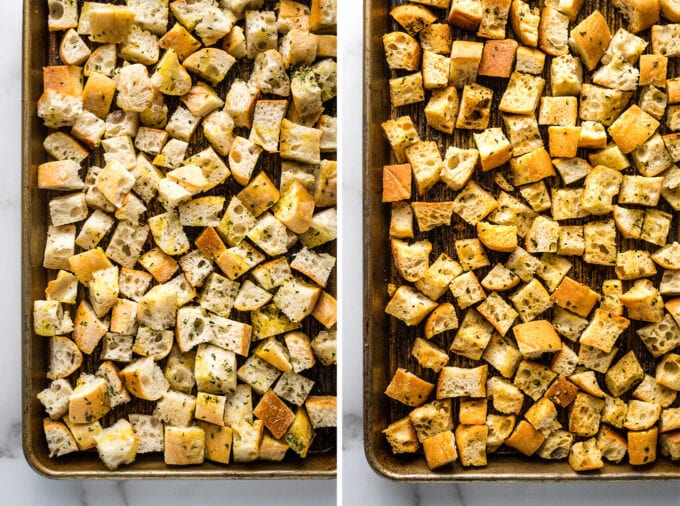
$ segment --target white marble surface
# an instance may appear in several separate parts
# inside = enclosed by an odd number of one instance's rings
[[[121,482],[54,481],[40,477],[27,466],[22,454],[20,440],[20,166],[21,1],[8,0],[3,3],[3,14],[0,19],[0,118],[0,149],[4,162],[0,172],[0,228],[4,236],[0,244],[0,277],[6,288],[0,292],[0,319],[4,322],[0,360],[0,405],[4,414],[0,418],[0,486],[3,505],[151,505],[219,504],[293,504],[297,506],[334,504],[335,480],[316,482],[277,481],[273,482],[177,481]],[[362,63],[361,40],[362,17],[361,3],[355,0],[345,0],[346,9],[342,11],[344,68],[341,76],[343,93],[343,164],[345,176],[343,190],[342,256],[347,260],[342,275],[342,289],[344,328],[343,362],[344,416],[342,471],[343,504],[359,505],[462,504],[469,505],[501,504],[505,506],[555,504],[574,505],[590,504],[633,505],[647,504],[680,505],[680,482],[593,484],[516,484],[412,485],[393,483],[378,477],[367,465],[363,454],[361,408],[362,331],[361,228],[361,67]]]

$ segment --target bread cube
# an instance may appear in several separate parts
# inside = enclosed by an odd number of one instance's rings
[[[629,390],[644,378],[644,372],[632,350],[626,354],[615,364],[609,370],[605,375],[605,382],[610,393],[615,396],[619,396]]]
[[[464,85],[456,124],[456,128],[474,130],[485,130],[488,126],[493,90],[473,83]]]
[[[452,45],[450,60],[450,69],[449,84],[457,88],[468,86],[478,87],[488,91],[490,101],[490,95],[491,91],[475,84],[476,78],[483,54],[483,42],[455,40]],[[469,2],[472,0],[462,0]],[[456,3],[452,8],[452,13]]]
[[[655,461],[658,437],[658,428],[654,427],[649,429],[641,431],[628,431],[628,445],[629,463],[632,465],[644,465]]]
[[[408,416],[406,416],[394,422],[382,431],[391,447],[393,453],[414,453],[419,449],[420,445],[415,431]]]
[[[488,428],[486,424],[476,425],[467,425],[459,424],[455,430],[455,439],[461,465],[466,466],[484,466],[487,464],[486,451],[486,441],[488,433]]]
[[[454,397],[470,397],[477,398],[486,396],[486,381],[488,370],[488,365],[482,365],[474,368],[462,368],[450,366],[443,367],[440,372],[437,384],[437,399],[442,399]]]
[[[571,48],[581,59],[590,72],[594,69],[604,54],[611,40],[611,36],[607,22],[602,14],[596,10],[577,25],[571,30],[569,43]]]
[[[470,309],[465,314],[458,330],[448,350],[474,360],[478,360],[481,358],[485,348],[494,334],[492,325],[474,309]]]
[[[504,0],[500,2],[496,2],[488,0],[481,0],[482,15],[477,32],[477,36],[492,39],[503,39],[505,36],[505,30],[508,19],[511,2],[510,0]]]

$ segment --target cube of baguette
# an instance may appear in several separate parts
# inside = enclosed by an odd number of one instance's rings
[[[415,407],[424,403],[434,388],[435,385],[424,380],[402,368],[398,368],[390,382],[385,392],[387,396],[399,401],[406,405]]]
[[[451,366],[443,367],[438,378],[436,395],[438,399],[442,399],[456,397],[470,397],[477,398],[486,396],[486,380],[488,372],[488,365],[482,365],[474,368],[462,368]]]
[[[479,360],[493,334],[493,326],[474,309],[470,309],[466,313],[458,331],[455,336],[449,348],[449,350],[473,360]]]
[[[419,195],[423,195],[435,184],[439,181],[441,172],[444,168],[443,162],[438,148],[436,142],[432,141],[418,141],[405,149],[405,154],[407,159],[411,166],[416,187]]]
[[[415,38],[405,32],[397,31],[383,35],[383,44],[385,51],[385,56],[389,69],[401,69],[409,71],[415,71],[420,69],[421,55],[421,46]]]
[[[423,447],[428,468],[431,470],[444,466],[453,462],[457,459],[457,455],[454,432],[447,430],[423,440]]]
[[[510,159],[510,167],[513,179],[514,185],[522,185],[539,181],[547,177],[555,175],[555,171],[549,154],[542,146],[516,158]]]
[[[498,377],[492,377],[487,380],[486,388],[487,392],[487,398],[491,399],[493,408],[503,414],[520,414],[524,400],[524,395],[520,389],[507,379]]]
[[[476,31],[483,17],[483,10],[481,0],[452,0],[448,16],[448,22],[452,25],[467,31]]]
[[[557,374],[544,365],[527,360],[522,360],[517,368],[513,382],[515,386],[535,401],[537,401],[543,395],[557,375]],[[568,349],[567,347],[563,347],[562,350]]]
[[[434,344],[422,338],[415,338],[412,348],[411,354],[418,362],[423,367],[428,368],[438,372],[449,362],[448,354],[443,350]]]
[[[513,333],[521,354],[528,358],[536,358],[543,353],[553,353],[560,350],[562,346],[561,340],[552,324],[546,320],[535,320],[518,324],[513,327]]]
[[[483,130],[488,126],[493,90],[474,83],[464,84],[460,105],[456,122],[456,128],[474,130]],[[453,58],[452,60],[452,69],[453,67]]]
[[[545,459],[556,460],[563,459],[567,457],[574,441],[574,435],[564,430],[556,430],[547,436],[544,442],[536,453],[540,457]]]
[[[69,397],[68,412],[68,418],[71,423],[89,423],[100,419],[110,411],[111,407],[109,393],[109,385],[106,379],[87,374],[82,374],[76,386]]]
[[[420,445],[415,431],[409,417],[406,416],[392,423],[386,428],[382,432],[385,436],[394,454],[403,453],[415,453],[419,449]]]
[[[414,409],[409,413],[409,417],[418,437],[418,441],[422,442],[426,439],[444,431],[453,429],[452,406],[451,400],[436,400],[418,407]]]
[[[627,442],[625,438],[615,431],[606,425],[602,425],[597,437],[597,445],[601,452],[603,458],[615,463],[619,463],[623,458],[627,451]]]
[[[426,115],[426,122],[433,128],[442,132],[451,134],[454,129],[458,112],[458,94],[455,87],[449,86],[447,87],[432,90],[430,99],[424,110]]]
[[[478,75],[482,76],[507,78],[511,74],[518,45],[516,41],[512,39],[504,39],[500,40],[490,40],[485,43],[481,61],[478,70]]]
[[[298,407],[292,424],[286,433],[284,439],[291,449],[297,453],[300,457],[305,458],[315,436],[315,432],[312,426],[311,421],[304,407]]]
[[[545,437],[528,422],[525,420],[520,420],[512,433],[505,441],[506,445],[517,450],[521,453],[527,456],[531,456],[538,450],[545,440]]]
[[[644,371],[632,350],[627,353],[615,364],[609,369],[605,375],[605,382],[610,393],[615,396],[619,396],[631,389],[644,378]],[[657,376],[657,382],[664,384],[659,378]],[[659,366],[656,371],[660,371]]]
[[[420,44],[423,50],[427,50],[444,55],[450,55],[451,51],[452,43],[451,26],[447,23],[431,23],[418,33]],[[451,4],[450,0],[445,0],[445,4]]]
[[[487,465],[486,442],[489,430],[487,424],[471,425],[467,425],[459,424],[455,430],[455,440],[461,465],[466,467],[471,466],[478,467]]]
[[[569,454],[569,465],[576,471],[590,471],[603,468],[604,465],[601,452],[597,444],[597,439],[593,437],[587,440],[575,443],[571,448]]]
[[[137,360],[120,371],[120,376],[127,390],[138,398],[148,400],[157,400],[161,398],[169,388],[169,383],[165,378],[161,369],[154,361],[152,357],[145,357]]]
[[[195,465],[203,463],[205,456],[205,430],[197,426],[185,427],[165,426],[164,449],[164,460],[167,465]]]
[[[629,431],[627,437],[629,461],[630,465],[644,465],[655,461],[657,455],[658,429],[656,426],[649,429],[641,431]]]
[[[551,6],[546,4],[541,11],[541,21],[539,25],[539,31],[538,44],[540,49],[547,54],[553,56],[566,55],[569,50],[568,42],[569,36],[568,27],[570,18]]]
[[[571,404],[577,395],[578,387],[572,383],[566,378],[560,375],[550,386],[546,392],[544,398],[549,400],[560,407],[565,408]]]
[[[613,219],[603,221],[593,221],[589,222],[584,225],[585,250],[583,258],[586,262],[601,265],[615,266],[616,262],[617,247],[616,244],[616,229]]]
[[[620,10],[627,20],[629,30],[633,33],[638,33],[650,27],[659,21],[659,3],[655,1],[643,0],[615,0],[613,5]]]
[[[582,60],[586,68],[590,71],[594,70],[607,49],[611,39],[611,34],[606,20],[599,10],[596,10],[577,25],[571,30],[569,42],[571,48]]]
[[[621,114],[611,125],[608,130],[609,134],[620,149],[625,154],[629,153],[649,139],[658,127],[659,123],[656,119],[634,104]]]
[[[599,299],[599,295],[588,287],[566,276],[551,296],[557,305],[563,308],[573,312],[583,317],[587,316]]]
[[[668,59],[666,56],[658,54],[645,54],[640,56],[639,65],[640,69],[639,82],[640,87],[649,85],[658,86],[662,86],[665,84],[667,77],[667,67]]]
[[[501,336],[498,334],[493,334],[486,347],[483,353],[482,358],[500,372],[503,377],[508,378],[512,377],[519,363],[522,359],[522,355],[517,348],[512,340],[507,336]]]
[[[487,444],[487,453],[493,453],[505,442],[514,429],[516,417],[512,415],[507,416],[503,415],[489,414],[487,417],[486,423],[488,427]]]

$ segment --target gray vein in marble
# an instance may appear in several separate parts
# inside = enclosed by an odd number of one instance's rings
[[[421,486],[420,484],[414,484],[412,489],[413,491],[413,505],[416,506],[420,506],[422,503]]]
[[[362,418],[356,414],[348,413],[343,418],[343,450],[348,450],[353,447],[357,443],[362,441]]]
[[[121,500],[120,504],[127,506],[131,506],[128,500],[127,493],[125,486],[125,482],[121,481],[117,481],[115,484],[115,488],[118,492],[120,494]]]
[[[5,433],[0,441],[0,458],[15,459],[21,454],[21,425],[18,421],[14,423],[10,424]]]
[[[88,506],[87,490],[85,486],[84,482],[74,482],[73,487],[78,499],[78,503],[82,506]]]
[[[453,491],[455,495],[455,496],[458,500],[457,504],[461,506],[466,506],[466,502],[463,493],[462,487],[458,484],[454,484],[453,487]]]

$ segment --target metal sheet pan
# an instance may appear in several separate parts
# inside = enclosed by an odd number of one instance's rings
[[[394,110],[389,102],[388,80],[391,76],[385,61],[381,35],[398,28],[388,16],[391,8],[406,1],[365,0],[364,20],[364,195],[364,442],[367,459],[375,471],[390,479],[400,481],[482,481],[511,480],[515,481],[568,480],[666,480],[680,477],[679,465],[660,456],[654,464],[636,468],[625,463],[617,465],[606,462],[603,471],[575,473],[566,461],[546,461],[509,452],[490,455],[486,468],[464,468],[457,462],[433,472],[427,468],[423,455],[394,455],[381,431],[390,423],[406,415],[409,409],[383,394],[397,367],[405,367],[431,382],[437,378],[432,371],[422,369],[410,355],[410,347],[418,331],[385,314],[384,309],[388,299],[388,283],[398,283],[398,277],[392,265],[388,236],[389,206],[381,203],[382,181],[382,166],[394,162],[389,144],[384,137],[380,124],[387,119],[410,113],[422,138],[425,131],[428,139],[437,141],[441,151],[448,145],[467,146],[466,136],[458,132],[448,136],[426,128],[422,106],[407,106]],[[454,259],[453,240],[471,236],[473,232],[454,215],[454,227],[441,227],[432,233],[435,241],[448,243],[447,250]],[[586,0],[576,21],[578,22],[598,7],[614,31],[624,24],[620,13],[614,11],[609,1]],[[643,366],[648,372],[652,362],[649,354],[634,336],[632,327],[625,336],[617,359],[629,349],[634,348]],[[569,274],[577,279],[593,278],[594,282],[615,278],[613,270],[578,266]],[[438,184],[425,196],[424,200],[449,200],[453,193],[442,184]],[[498,103],[507,80],[482,79],[478,82],[494,89],[494,104]],[[446,350],[454,336],[452,332],[433,340]],[[454,39],[472,39],[474,35],[453,28]],[[450,353],[451,365],[464,366],[468,361]],[[493,107],[490,126],[500,126],[498,109]],[[676,61],[669,61],[669,77],[677,75]],[[491,175],[483,177],[483,185],[493,189]],[[677,217],[669,241],[676,237]],[[431,258],[436,258],[440,250],[433,250]],[[649,40],[649,30],[641,35]],[[665,202],[661,207],[669,211]],[[443,17],[442,11],[433,11]]]
[[[80,452],[54,459],[49,458],[42,427],[44,411],[35,395],[48,385],[44,373],[47,369],[47,338],[35,335],[32,326],[32,301],[43,298],[48,275],[42,267],[43,252],[47,227],[47,194],[37,189],[37,166],[48,160],[41,143],[47,133],[36,113],[36,103],[42,92],[42,66],[54,63],[58,49],[53,36],[47,31],[47,2],[43,0],[24,0],[23,22],[22,155],[22,362],[22,410],[23,446],[25,457],[32,468],[44,476],[60,479],[296,479],[333,478],[336,473],[336,430],[322,429],[307,459],[300,459],[291,451],[282,463],[258,462],[247,464],[220,465],[208,462],[199,466],[173,467],[164,465],[162,454],[139,455],[133,464],[112,472],[103,467],[95,452]],[[325,393],[335,394],[335,366],[323,371],[319,368],[314,379],[322,383]],[[327,289],[335,290],[334,280]]]

